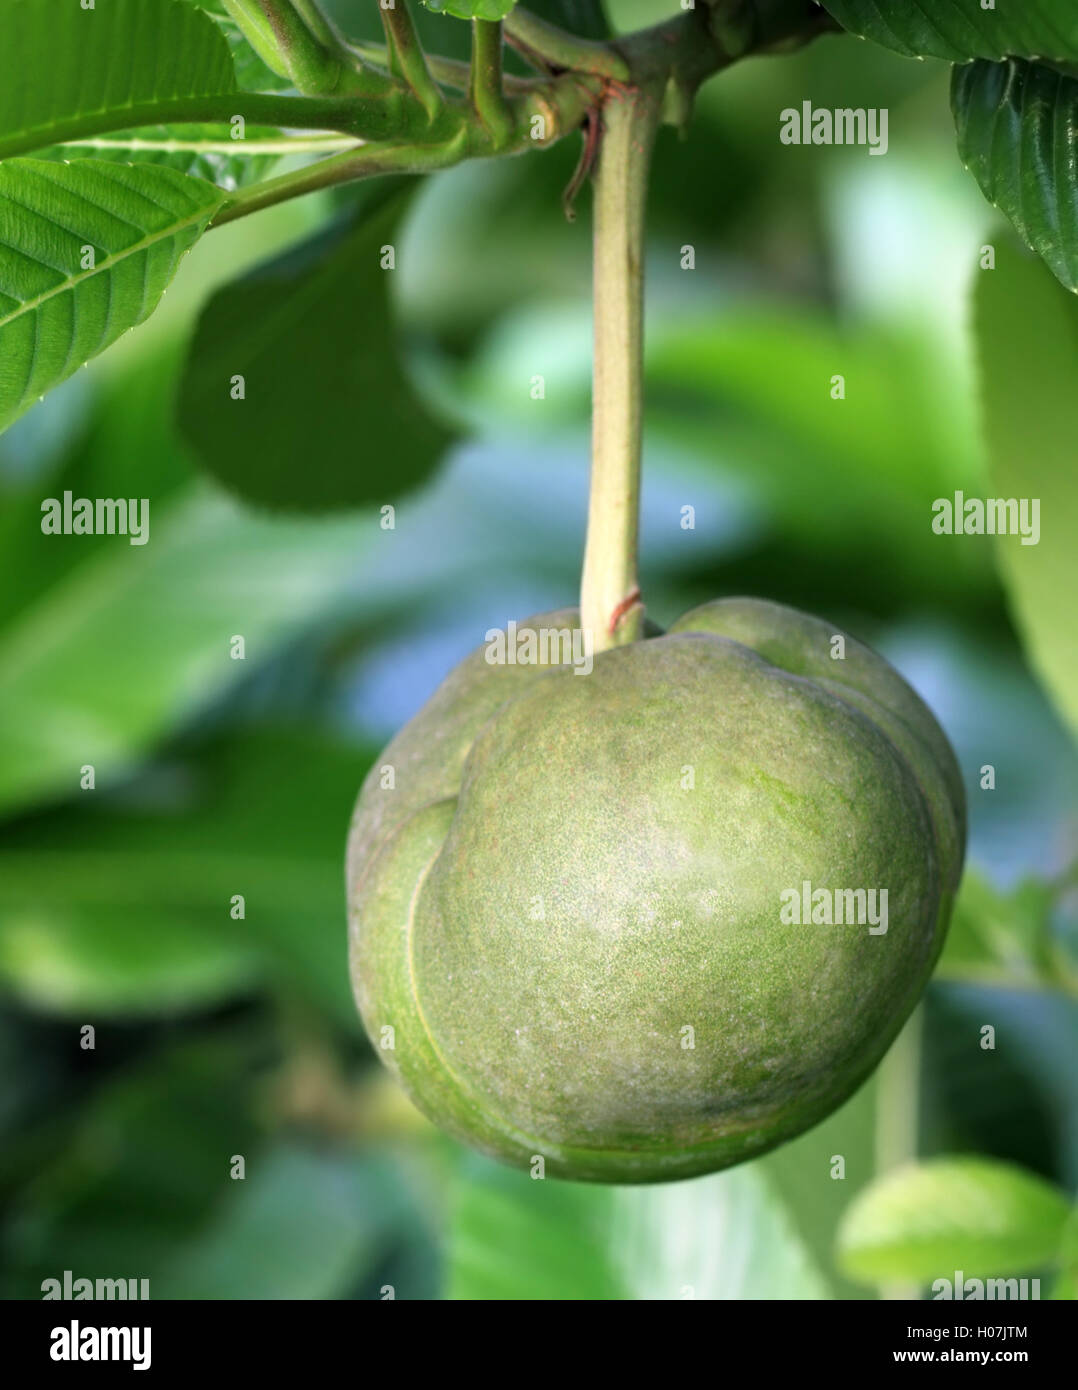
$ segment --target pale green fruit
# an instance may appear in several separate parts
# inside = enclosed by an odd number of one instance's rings
[[[737,1163],[801,1132],[839,1106],[874,1068],[912,1009],[939,953],[961,868],[965,833],[962,783],[948,742],[924,704],[882,658],[828,624],[780,605],[738,598],[709,604],[679,620],[668,634],[602,653],[586,676],[568,666],[490,665],[482,647],[465,660],[377,760],[359,796],[348,853],[352,978],[360,1010],[375,1046],[428,1116],[469,1144],[523,1166],[542,1155],[548,1174],[624,1183],[684,1177]],[[807,881],[813,890],[887,890],[887,927],[783,922]],[[577,615],[567,611],[532,619],[520,629],[570,627]],[[838,635],[846,637],[844,659],[832,656]]]

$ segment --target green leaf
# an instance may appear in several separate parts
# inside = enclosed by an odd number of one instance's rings
[[[501,20],[512,11],[517,0],[423,0],[424,6],[435,13],[442,13],[466,20],[477,19],[491,21]]]
[[[371,754],[336,740],[295,730],[229,731],[194,751],[172,754],[127,788],[84,796],[72,804],[7,825],[0,855],[0,980],[34,1006],[69,1012],[135,1016],[203,1007],[267,980],[289,997],[300,996],[352,1033],[359,1032],[344,962],[345,912],[341,873],[341,838]],[[244,917],[232,917],[233,894],[244,896]]]
[[[35,1008],[68,1013],[87,1012],[95,1017],[125,1015],[142,1016],[213,1005],[241,992],[257,979],[257,955],[248,943],[231,938],[226,929],[211,927],[192,914],[180,915],[151,900],[143,905],[150,911],[133,912],[127,904],[123,912],[89,911],[77,902],[78,885],[63,879],[70,895],[68,902],[11,912],[5,892],[0,895],[0,980]],[[69,865],[53,859],[50,864],[62,873]]]
[[[864,1298],[863,1289],[844,1278],[835,1266],[835,1237],[842,1217],[852,1195],[866,1187],[874,1179],[878,1092],[876,1077],[871,1077],[847,1102],[820,1123],[756,1161],[753,1166],[782,1201],[797,1234],[828,1281],[832,1295],[843,1298]],[[836,1155],[845,1161],[842,1177],[834,1176]]]
[[[134,1038],[122,1036],[124,1056],[109,1057],[111,1035],[98,1031],[98,1053],[84,1054],[78,1090],[40,1142],[31,1180],[5,1191],[4,1257],[0,1294],[7,1298],[41,1298],[41,1281],[71,1270],[74,1276],[148,1278],[150,1298],[345,1298],[379,1290],[382,1262],[403,1239],[416,1249],[430,1248],[425,1218],[417,1213],[422,1195],[407,1163],[355,1151],[349,1143],[336,1148],[281,1139],[267,1140],[264,1130],[277,1077],[265,1067],[280,1045],[280,1036],[247,1023],[205,1030],[197,1040],[156,1047],[130,1058]],[[14,1137],[5,1136],[5,1167],[19,1146]],[[246,1162],[242,1179],[232,1176],[236,1154]],[[110,1074],[110,1061],[126,1064]]]
[[[458,1183],[450,1233],[449,1298],[465,1300],[497,1299],[538,1300],[818,1299],[827,1297],[826,1285],[798,1237],[783,1206],[756,1167],[745,1166],[698,1180],[643,1187],[606,1187],[541,1179],[481,1160],[470,1160]]]
[[[1057,1150],[1059,1104],[1049,1072],[1054,1063],[1032,1053],[1021,1019],[1034,1019],[1038,1036],[1053,1037],[1062,1068],[1078,1040],[1078,1017],[1073,1031],[1064,1021],[1069,1013],[1066,1001],[1047,997],[1019,1000],[1012,991],[993,1000],[974,980],[949,984],[946,977],[937,976],[924,1001],[919,1050],[921,1055],[918,1131],[919,1151],[927,1155],[975,1152],[1037,1171]],[[988,1047],[983,1028],[988,1019],[995,1020],[1001,1035],[1001,1046]],[[996,1010],[1007,1011],[1003,1020]]]
[[[821,528],[832,528],[844,555],[836,570],[865,564],[901,567],[903,596],[917,585],[927,595],[940,584],[940,541],[926,523],[926,498],[950,495],[975,473],[976,442],[968,436],[977,420],[953,361],[940,363],[922,336],[852,320],[837,326],[818,315],[746,311],[731,307],[718,322],[681,311],[650,333],[646,364],[649,429],[716,466],[737,469],[789,538],[809,553],[817,550]],[[960,567],[948,562],[956,588],[972,581],[980,586],[993,581],[989,551],[967,550]],[[847,398],[837,405],[828,386],[836,371],[847,377]],[[783,362],[782,382],[776,385],[771,368],[777,354]],[[874,522],[883,514],[889,519],[883,531]],[[812,561],[820,573],[827,557]]]
[[[942,1159],[904,1166],[881,1178],[854,1201],[844,1219],[838,1238],[838,1258],[852,1277],[875,1283],[906,1281],[927,1284],[960,1271],[968,1278],[1013,1278],[1057,1259],[1069,1205],[1064,1194],[1041,1178],[1013,1165],[971,1157]]]
[[[216,187],[168,169],[90,161],[69,165],[20,158],[0,164],[0,431],[6,428],[45,393],[150,315],[171,279],[182,256],[198,238],[223,200]]]
[[[141,1062],[109,1077],[106,1063],[89,1062],[82,1090],[87,1098],[64,1141],[50,1146],[31,1181],[6,1198],[4,1296],[41,1298],[41,1281],[71,1269],[74,1276],[146,1278],[151,1299],[300,1299],[356,1297],[357,1286],[376,1294],[381,1263],[402,1240],[418,1236],[416,1183],[400,1161],[281,1139],[268,1142],[262,1132],[266,1108],[266,1055],[274,1049],[272,1035],[232,1027],[194,1042],[157,1050]],[[232,1176],[235,1154],[246,1162],[242,1181]]]
[[[1070,961],[1053,935],[1052,915],[1061,895],[1060,886],[1029,878],[1010,892],[1000,891],[974,869],[965,871],[945,945],[936,970],[936,978],[1017,988],[1063,988],[1078,993],[1078,962]]]
[[[195,334],[179,395],[179,424],[207,470],[245,500],[268,507],[312,511],[394,502],[430,475],[454,437],[449,429],[429,415],[404,373],[395,344],[390,302],[391,271],[380,268],[386,246],[400,248],[399,227],[406,199],[395,197],[342,238],[336,228],[219,292],[205,309]],[[243,377],[243,399],[232,398],[235,378]]]
[[[611,37],[611,30],[604,11],[602,0],[529,0],[527,8],[530,13],[579,37],[601,42]]]
[[[908,56],[934,57],[960,63],[976,57],[998,59],[1009,56],[1053,58],[1062,61],[1078,59],[1078,12],[1071,0],[1000,0],[995,9],[984,9],[980,0],[822,0],[823,5],[846,30]]]
[[[1078,1205],[1072,1211],[1065,1227],[1061,1245],[1060,1259],[1062,1270],[1056,1287],[1051,1297],[1058,1300],[1078,1300]]]
[[[154,120],[152,109],[156,104],[187,98],[232,93],[236,88],[232,61],[225,37],[208,15],[180,0],[104,0],[93,9],[53,0],[7,0],[4,16],[4,41],[0,51],[0,157],[58,143],[72,134],[71,124],[88,117],[112,113],[116,128]]]
[[[243,1184],[229,1180],[230,1156],[239,1152],[253,1169],[264,1148],[251,1104],[266,1054],[265,1036],[235,1025],[198,1040],[155,1048],[147,1058],[125,1046],[124,1066],[110,1076],[110,1057],[99,1029],[98,1050],[84,1054],[81,1095],[60,1118],[64,1128],[39,1156],[33,1179],[8,1197],[3,1287],[6,1297],[41,1297],[40,1280],[72,1270],[74,1275],[151,1278],[151,1297],[157,1296],[156,1277],[173,1252],[186,1246],[213,1215],[215,1203],[227,1202]],[[14,1143],[5,1142],[5,1159]]]
[[[1078,291],[1078,81],[1041,64],[1013,60],[1002,64],[979,62],[953,71],[952,102],[957,128],[960,155],[988,200],[1008,216],[1027,243],[1043,258],[1067,288]]]
[[[132,547],[123,536],[106,537],[0,630],[0,809],[9,810],[56,796],[78,794],[80,766],[94,765],[98,788],[118,780],[155,738],[242,677],[341,590],[363,547],[353,519],[333,523],[272,519],[244,514],[231,501],[199,491],[183,493],[156,518],[151,510],[149,544]],[[247,663],[229,659],[233,633],[245,638]],[[75,546],[91,537],[38,537],[41,545]]]
[[[1078,626],[1074,621],[1074,597],[1078,590],[1078,472],[1073,455],[1078,432],[1078,299],[1063,292],[1043,268],[1010,245],[997,246],[997,267],[979,275],[975,307],[982,396],[992,492],[996,497],[1038,499],[1040,511],[1040,540],[1026,546],[1017,536],[997,536],[995,552],[1014,618],[1033,666],[1061,713],[1078,734]]]
[[[230,1182],[222,1175],[214,1219],[168,1262],[151,1287],[152,1297],[167,1299],[326,1299],[345,1296],[363,1274],[369,1274],[405,1217],[405,1194],[400,1174],[387,1164],[346,1154],[321,1153],[292,1144],[279,1144],[248,1164],[244,1181]]]
[[[230,192],[262,178],[284,157],[315,156],[343,151],[356,143],[347,137],[316,134],[289,134],[275,128],[247,125],[244,140],[233,140],[226,124],[185,124],[181,126],[155,126],[83,138],[41,151],[38,157],[67,161],[86,158],[154,164],[209,181]]]

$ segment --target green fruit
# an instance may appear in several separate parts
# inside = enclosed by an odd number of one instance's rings
[[[374,1045],[430,1118],[469,1144],[522,1166],[542,1154],[548,1174],[627,1183],[684,1177],[739,1163],[807,1129],[842,1103],[875,1067],[914,1006],[938,957],[961,869],[965,835],[963,787],[951,747],[926,707],[886,661],[846,634],[844,660],[832,657],[836,628],[791,609],[756,599],[710,603],[678,620],[669,633],[601,653],[586,676],[567,666],[489,665],[482,647],[463,661],[372,767],[356,805],[348,851],[351,963],[357,1001]],[[886,932],[865,924],[787,923],[806,881],[813,891],[887,890]],[[519,631],[570,627],[577,614],[567,611],[530,619]]]

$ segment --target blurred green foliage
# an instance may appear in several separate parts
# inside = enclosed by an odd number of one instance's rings
[[[842,1213],[899,1159],[963,1149],[1018,1162],[1064,1193],[1078,1181],[1073,912],[1075,752],[1037,678],[1061,700],[1052,656],[1074,588],[1073,554],[1046,533],[1039,556],[1054,608],[1027,599],[988,539],[933,536],[931,501],[956,491],[1064,489],[1071,466],[1049,382],[1074,375],[1031,331],[982,406],[975,387],[970,291],[983,243],[999,240],[993,218],[953,156],[944,64],[912,64],[836,37],[795,56],[750,63],[707,87],[687,140],[662,134],[651,203],[644,589],[658,620],[720,593],[755,592],[825,613],[890,653],[938,712],[960,753],[971,805],[971,862],[950,943],[927,1001],[920,1053],[898,1052],[839,1113],[780,1151],[728,1174],[654,1190],[605,1190],[535,1181],[463,1154],[420,1119],[384,1076],[359,1028],[347,988],[342,854],[351,803],[377,747],[491,625],[574,599],[586,494],[589,339],[587,214],[567,225],[559,205],[577,150],[456,169],[422,186],[402,234],[395,296],[413,389],[472,435],[425,490],[401,501],[391,532],[369,511],[296,521],[245,512],[199,473],[173,422],[176,389],[195,320],[215,290],[321,229],[340,203],[322,197],[211,234],[193,253],[145,334],[124,341],[0,438],[0,1060],[0,1293],[35,1298],[47,1276],[149,1277],[153,1297],[763,1298],[872,1296],[834,1252]],[[780,146],[777,111],[803,101],[891,106],[892,153]],[[40,502],[67,489],[84,496],[149,496],[152,541],[40,534]],[[986,459],[981,418],[997,441],[1039,380],[1045,392],[1028,449]],[[611,5],[617,25],[661,17],[656,6]],[[435,44],[456,20],[425,14]],[[309,448],[340,447],[311,422]],[[530,398],[531,374],[547,376],[546,401]],[[995,791],[980,790],[983,764],[1000,770]],[[828,394],[835,373],[848,379],[844,403]],[[82,765],[95,765],[95,789],[80,789]],[[697,530],[681,529],[683,506],[696,507]],[[902,1094],[913,1095],[901,1151]],[[921,1277],[897,1260],[886,1276]],[[360,37],[349,0],[337,9]]]
[[[858,1278],[881,1281],[901,1277],[928,1284],[952,1267],[970,1278],[1018,1277],[1058,1261],[1071,1207],[1063,1194],[1043,1180],[1010,1165],[966,1157],[905,1166],[882,1178],[848,1209],[837,1240],[845,1267]]]
[[[345,216],[319,237],[218,292],[201,316],[179,391],[180,425],[203,467],[251,505],[306,513],[377,504],[385,499],[387,470],[397,499],[429,478],[453,441],[453,433],[431,415],[401,372],[389,304],[391,256],[412,190],[389,180],[378,180],[356,229]],[[317,432],[321,467],[298,470],[295,462],[309,445],[313,427]],[[227,395],[221,388],[224,381],[243,382],[243,409],[236,409],[235,385]],[[359,400],[377,401],[377,409],[356,409]]]

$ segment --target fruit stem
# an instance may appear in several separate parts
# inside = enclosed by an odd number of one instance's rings
[[[661,110],[661,93],[656,84],[630,87],[610,83],[601,110],[602,125],[595,182],[593,248],[594,343],[592,411],[592,463],[587,532],[581,590],[581,627],[590,634],[596,652],[637,640],[643,629],[643,612],[637,579],[643,364],[643,259],[648,166]]]

